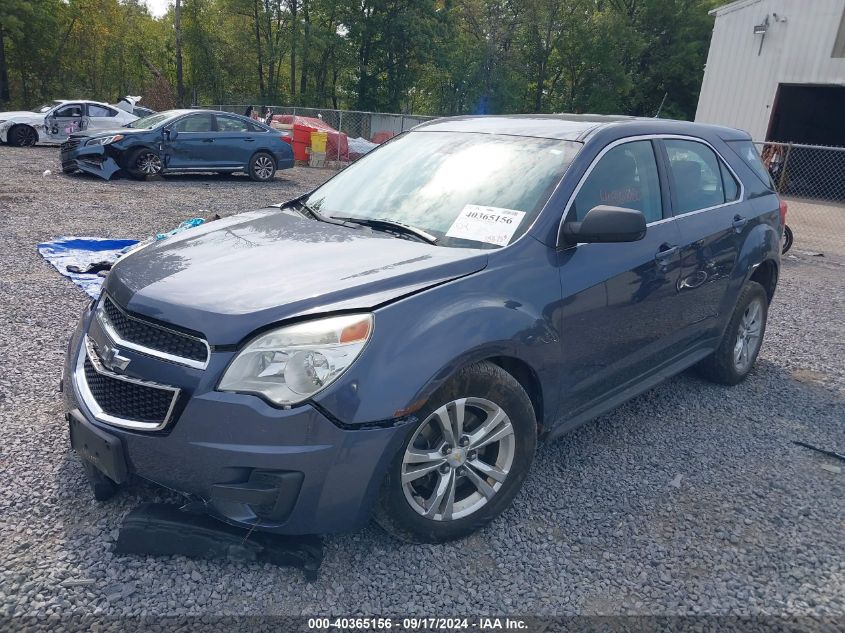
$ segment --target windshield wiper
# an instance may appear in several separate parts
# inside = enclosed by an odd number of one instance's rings
[[[399,222],[390,220],[378,219],[333,216],[333,219],[365,226],[376,230],[380,230],[390,232],[395,232],[414,237],[421,241],[432,244],[436,244],[438,239],[437,237],[421,229]]]

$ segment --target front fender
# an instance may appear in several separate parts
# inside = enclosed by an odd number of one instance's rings
[[[507,357],[519,360],[531,369],[540,385],[543,407],[540,418],[554,419],[558,401],[561,360],[561,342],[553,321],[560,298],[560,285],[557,271],[540,258],[535,267],[498,269],[494,267],[406,298],[376,310],[373,337],[362,355],[339,381],[313,400],[343,424],[357,425],[391,420],[414,412],[445,382],[461,368],[476,361],[493,357]]]

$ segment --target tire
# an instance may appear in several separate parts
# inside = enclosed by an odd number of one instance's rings
[[[38,141],[38,134],[35,129],[28,125],[22,124],[12,126],[7,135],[8,143],[13,146],[23,147],[36,145]]]
[[[768,309],[768,297],[763,287],[758,283],[750,281],[743,287],[729,323],[715,352],[697,365],[698,373],[706,379],[719,384],[735,385],[741,382],[750,374],[760,350],[765,333]],[[745,340],[744,346],[739,338]]]
[[[248,169],[248,174],[253,181],[262,182],[266,182],[272,180],[276,171],[276,162],[272,155],[266,152],[258,152],[252,156],[249,162]]]
[[[141,181],[145,180],[147,176],[161,175],[163,168],[163,164],[159,155],[153,150],[146,148],[137,148],[129,153],[126,158],[124,168],[127,173],[131,178]]]
[[[388,468],[374,513],[375,520],[385,531],[400,540],[413,543],[440,543],[465,537],[489,523],[508,507],[521,487],[532,463],[537,441],[537,425],[531,401],[519,382],[503,369],[489,362],[480,362],[465,368],[435,392],[417,416],[421,421],[412,430]],[[452,441],[446,433],[455,434],[458,410],[465,412],[463,433]]]
[[[782,254],[786,254],[790,249],[793,245],[794,237],[792,230],[786,225],[784,225],[784,231],[782,249]]]

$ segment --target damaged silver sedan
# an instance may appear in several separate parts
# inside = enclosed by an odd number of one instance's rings
[[[141,97],[126,96],[115,105],[87,100],[58,100],[29,111],[0,112],[0,142],[16,146],[33,146],[37,144],[58,145],[65,141],[74,132],[121,127],[139,119],[132,111]]]

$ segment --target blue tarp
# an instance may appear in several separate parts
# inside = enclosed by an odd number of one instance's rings
[[[124,249],[138,243],[138,240],[100,238],[96,237],[62,237],[38,245],[38,252],[64,276],[68,277],[92,298],[98,298],[104,278],[94,274],[80,274],[68,272],[66,266],[75,265],[84,269],[90,264],[102,261],[115,261]]]

